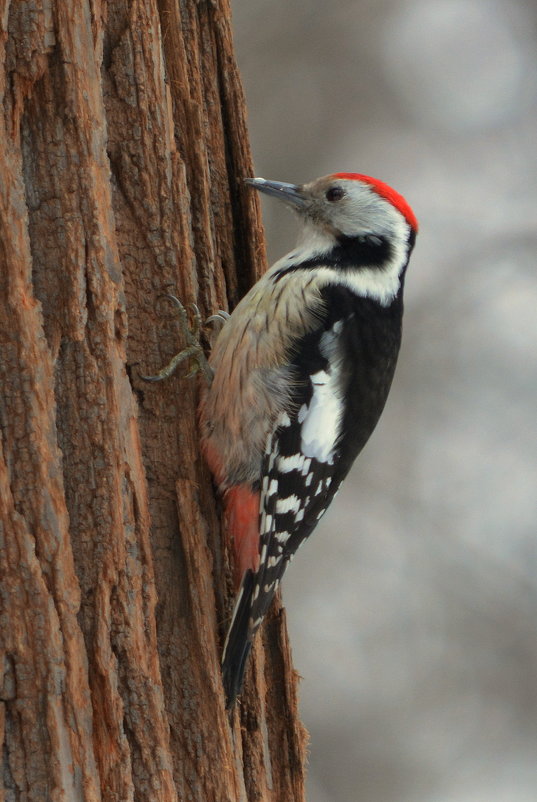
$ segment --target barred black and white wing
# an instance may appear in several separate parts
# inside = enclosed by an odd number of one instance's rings
[[[329,329],[322,328],[301,342],[301,349],[296,358],[297,376],[290,410],[281,414],[274,430],[268,438],[262,465],[260,494],[259,541],[260,560],[257,572],[247,571],[243,578],[223,656],[223,674],[228,706],[232,705],[241,688],[246,662],[254,636],[268,610],[288,563],[300,545],[313,530],[329,505],[342,479],[338,462],[338,448],[343,417],[343,394],[340,385],[343,380],[343,362],[335,354],[340,327],[337,323]]]
[[[301,432],[297,423],[286,415],[270,439],[270,444],[264,456],[264,469],[260,499],[260,562],[257,572],[247,570],[243,577],[223,655],[223,676],[228,707],[232,706],[241,688],[246,664],[254,637],[267,612],[287,566],[297,549],[315,527],[336,492],[340,481],[334,480],[334,465],[299,453],[289,454]]]

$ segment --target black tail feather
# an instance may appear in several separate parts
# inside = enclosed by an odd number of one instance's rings
[[[230,629],[227,638],[222,659],[222,670],[223,680],[226,697],[226,708],[231,709],[242,688],[247,659],[251,649],[253,634],[250,630],[252,596],[255,585],[255,574],[249,569],[243,576],[238,600],[236,604]]]

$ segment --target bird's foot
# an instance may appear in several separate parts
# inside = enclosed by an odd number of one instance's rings
[[[178,314],[180,327],[186,341],[186,347],[173,357],[169,363],[153,376],[140,375],[141,379],[148,382],[157,382],[162,381],[170,377],[181,363],[187,360],[191,362],[190,368],[184,378],[190,378],[201,372],[209,385],[212,381],[213,371],[209,364],[200,341],[200,334],[202,327],[215,322],[225,323],[229,317],[228,313],[222,310],[211,316],[202,324],[201,314],[196,304],[191,304],[192,314],[192,325],[189,325],[189,316],[187,310],[180,300],[174,294],[167,294],[162,297],[168,300],[176,306]]]

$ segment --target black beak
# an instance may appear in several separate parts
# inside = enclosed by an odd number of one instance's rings
[[[295,209],[303,209],[307,203],[300,186],[288,183],[266,180],[262,178],[246,178],[245,182],[254,187],[261,192],[278,198]]]

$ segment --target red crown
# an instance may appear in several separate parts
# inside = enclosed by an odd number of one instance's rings
[[[392,204],[405,218],[413,230],[417,233],[418,227],[418,222],[416,217],[410,206],[403,196],[397,192],[386,183],[371,177],[362,174],[352,173],[343,173],[335,173],[332,177],[337,178],[353,180],[358,180],[368,184],[377,192],[377,194]]]

